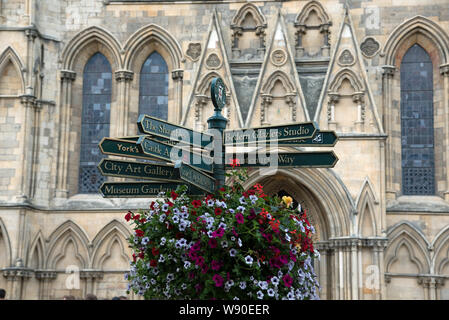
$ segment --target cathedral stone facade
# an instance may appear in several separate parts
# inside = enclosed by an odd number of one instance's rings
[[[251,170],[247,186],[261,182],[269,194],[289,194],[307,210],[316,228],[315,241],[322,257],[313,263],[319,276],[321,299],[449,299],[449,0],[326,0],[320,1],[286,0],[245,1],[237,0],[201,1],[1,0],[0,9],[0,287],[5,288],[10,299],[58,299],[67,294],[83,297],[90,292],[103,299],[126,294],[124,274],[129,268],[130,252],[126,239],[132,232],[123,217],[127,210],[148,207],[150,199],[104,199],[96,192],[104,179],[95,168],[102,156],[97,145],[103,136],[120,137],[137,134],[136,120],[139,114],[145,113],[198,130],[207,130],[207,120],[213,110],[209,92],[211,79],[219,75],[226,84],[228,102],[223,111],[232,129],[315,120],[322,130],[335,130],[340,139],[333,149],[339,160],[334,168],[281,169],[269,177],[258,169]],[[317,148],[295,148],[314,152]]]

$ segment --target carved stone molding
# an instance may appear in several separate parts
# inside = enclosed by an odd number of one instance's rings
[[[380,44],[375,38],[371,37],[366,37],[362,42],[360,46],[360,48],[364,56],[370,58],[374,57],[380,49]]]
[[[61,70],[60,73],[60,77],[62,81],[74,81],[76,77],[76,72],[69,70]]]
[[[222,62],[219,56],[215,53],[210,53],[206,60],[206,66],[208,69],[215,70],[220,68],[222,63]]]
[[[177,70],[173,70],[172,73],[172,79],[176,81],[177,80],[182,80],[183,78],[183,70],[179,69]]]
[[[284,49],[277,49],[273,51],[271,55],[271,62],[276,66],[281,66],[285,64],[287,60],[287,55]]]
[[[191,43],[188,45],[188,49],[186,51],[186,56],[190,58],[193,61],[197,61],[201,54],[201,44],[199,43]]]
[[[7,268],[3,269],[3,276],[9,280],[15,280],[22,279],[31,278],[34,270],[32,269],[17,267],[13,267],[11,268]]]
[[[51,279],[56,279],[57,274],[56,271],[52,270],[35,270],[35,277],[40,280]]]
[[[115,80],[119,82],[122,81],[131,81],[133,80],[134,72],[126,70],[119,70],[115,72]]]
[[[21,97],[20,95],[21,103],[27,107],[32,107],[37,105],[36,102],[36,97],[32,95],[22,95]]]
[[[80,273],[80,279],[102,279],[104,275],[104,272],[101,270],[81,270]]]
[[[352,52],[348,49],[344,49],[340,54],[340,55],[337,62],[341,66],[350,66],[354,64],[356,60]]]
[[[449,77],[449,63],[447,64],[440,65],[440,74],[442,74],[444,76]]]
[[[393,77],[397,67],[389,65],[384,65],[383,67],[382,65],[383,72],[383,76],[386,77]]]

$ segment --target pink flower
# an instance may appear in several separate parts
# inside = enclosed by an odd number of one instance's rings
[[[244,223],[244,218],[242,214],[241,213],[237,213],[235,217],[236,217],[237,223],[242,224]]]
[[[218,238],[216,237],[221,238],[224,234],[224,229],[220,227],[220,229],[219,227],[216,231],[212,232],[212,236],[215,238]]]
[[[280,258],[280,260],[283,264],[287,264],[288,262],[288,256],[286,255],[282,255],[278,258]]]
[[[212,248],[216,248],[217,246],[217,240],[212,238],[213,239],[210,239],[208,243],[211,249]]]
[[[213,260],[211,262],[211,269],[217,271],[220,269],[221,265],[219,261]]]
[[[215,274],[213,277],[213,281],[215,282],[215,286],[217,287],[221,287],[223,285],[223,281],[224,281],[222,277],[219,274]]]
[[[289,288],[292,286],[293,282],[293,280],[289,274],[285,274],[287,275],[284,275],[282,279],[283,279],[284,285]]]

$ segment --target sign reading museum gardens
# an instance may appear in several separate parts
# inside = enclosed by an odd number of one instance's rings
[[[211,85],[211,97],[214,107],[214,114],[208,119],[209,129],[207,133],[195,131],[172,123],[143,114],[138,117],[137,126],[142,135],[116,138],[104,137],[99,144],[102,154],[142,159],[146,162],[109,159],[102,159],[98,166],[102,175],[112,177],[138,179],[142,181],[124,182],[104,182],[99,190],[104,197],[153,197],[170,190],[174,190],[180,185],[187,185],[187,194],[192,195],[200,195],[214,192],[225,183],[224,171],[236,165],[243,167],[296,168],[312,167],[333,168],[339,159],[333,151],[301,152],[287,152],[267,151],[263,146],[276,147],[332,147],[339,140],[334,131],[320,131],[316,122],[293,123],[284,125],[235,130],[225,130],[227,119],[222,116],[221,111],[226,103],[226,88],[221,78],[213,78]],[[258,152],[242,153],[225,153],[226,147],[259,146]]]

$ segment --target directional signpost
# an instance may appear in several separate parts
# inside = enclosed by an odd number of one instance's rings
[[[305,168],[315,167],[328,168],[334,167],[338,159],[333,151],[307,152],[272,152],[272,154],[241,153],[233,154],[224,152],[226,146],[257,146],[264,143],[268,144],[272,142],[283,147],[333,147],[339,139],[334,131],[320,131],[316,122],[293,123],[284,125],[253,128],[242,130],[225,130],[228,121],[220,112],[226,104],[226,88],[221,78],[213,78],[211,85],[211,97],[214,107],[214,113],[208,120],[208,128],[219,132],[222,137],[192,130],[148,115],[140,115],[137,123],[139,130],[143,135],[115,138],[104,137],[98,145],[103,154],[153,160],[157,163],[118,160],[114,159],[102,159],[98,167],[103,176],[149,180],[144,182],[104,182],[100,188],[101,194],[105,197],[154,197],[163,192],[174,190],[180,185],[187,185],[187,193],[192,196],[213,193],[225,183],[225,170],[235,167],[235,159],[239,160],[238,167],[260,167]],[[203,151],[209,153],[211,149],[224,151],[213,159],[204,155]]]
[[[140,131],[146,134],[157,137],[162,138],[162,142],[170,141],[186,142],[198,147],[211,149],[212,147],[213,136],[205,133],[199,132],[180,126],[143,114],[139,116],[137,124]]]
[[[276,165],[283,168],[306,167],[317,167],[330,168],[334,167],[338,159],[332,150],[328,152],[295,152],[289,153],[283,152],[275,153]],[[256,154],[226,154],[226,168],[232,168],[231,161],[233,159],[239,159],[239,167],[267,167],[272,165],[269,155],[270,154],[261,156]]]

